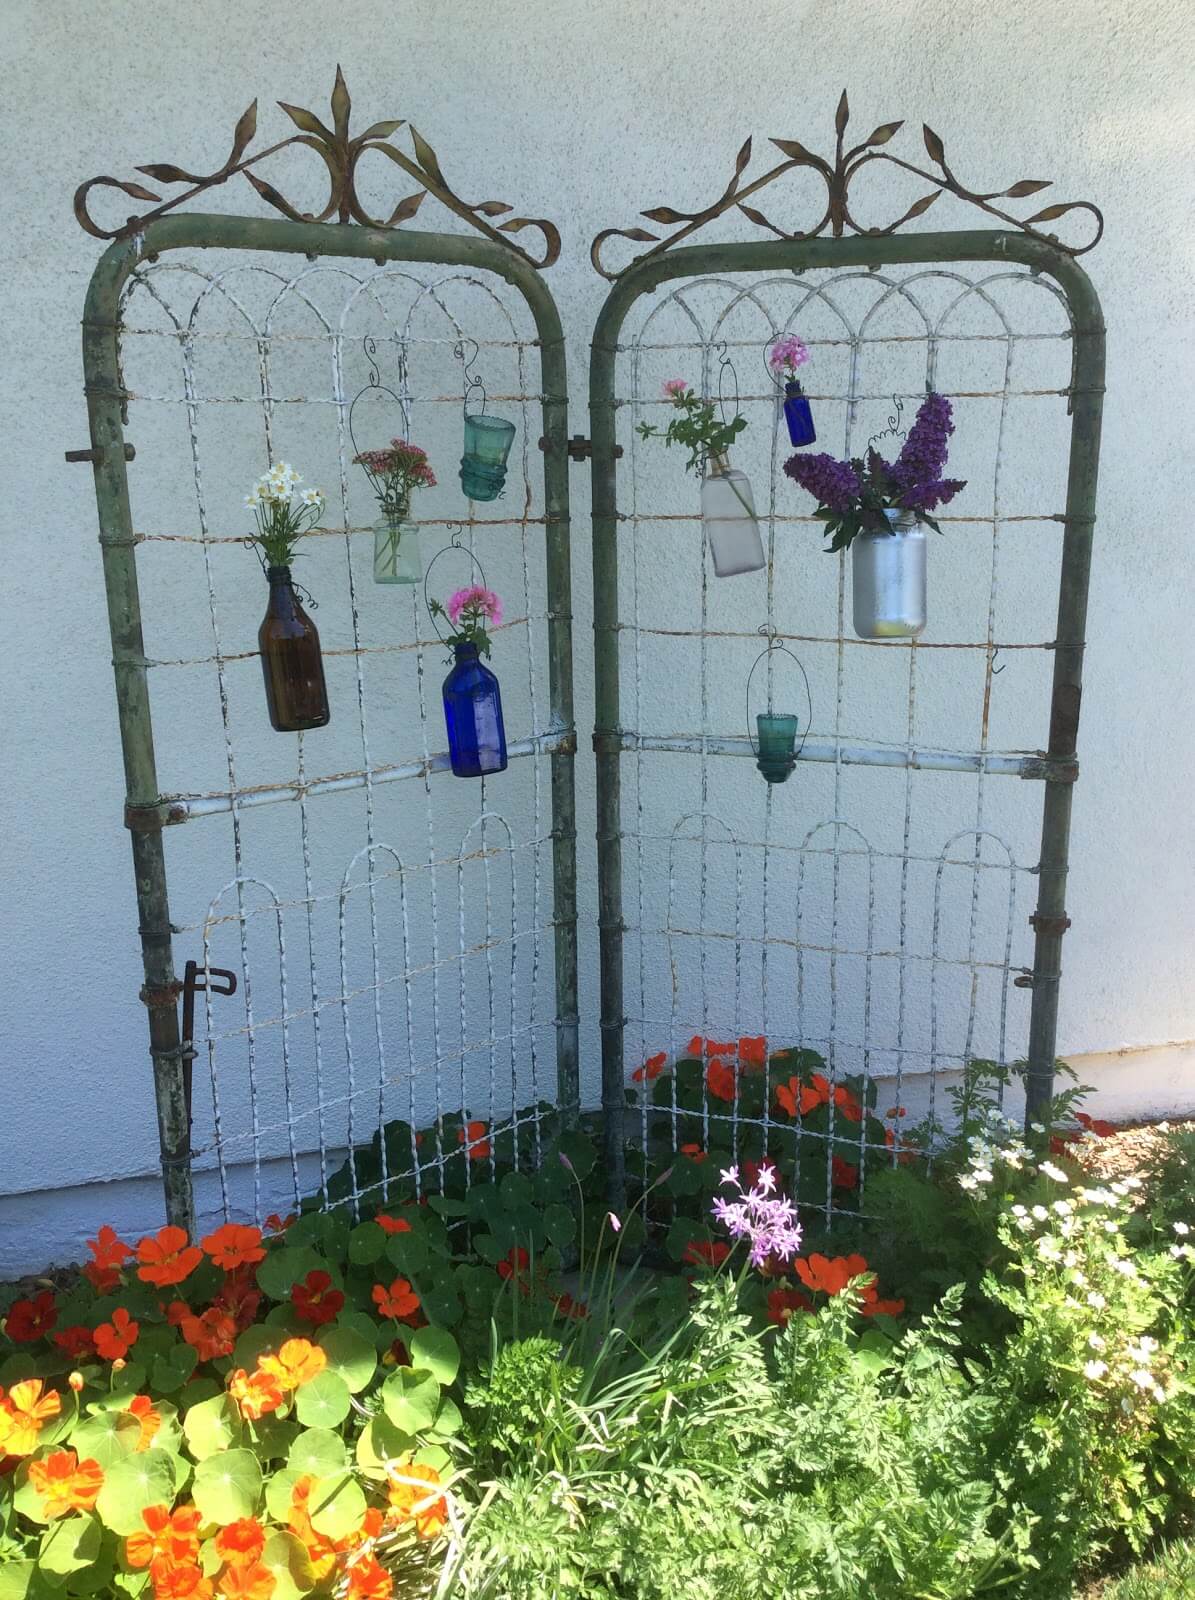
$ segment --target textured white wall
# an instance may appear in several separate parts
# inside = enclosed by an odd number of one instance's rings
[[[981,189],[1028,176],[1057,178],[1059,198],[1092,198],[1105,209],[1107,237],[1088,259],[1109,327],[1108,394],[1074,838],[1060,1048],[1073,1059],[1086,1053],[1118,1111],[1191,1109],[1195,1091],[1190,964],[1195,942],[1189,796],[1195,763],[1191,694],[1188,459],[1195,386],[1193,347],[1195,48],[1183,0],[982,3],[978,0],[774,0],[746,5],[513,0],[488,13],[460,0],[209,4],[3,0],[8,126],[4,140],[4,373],[0,409],[5,467],[0,527],[6,576],[6,773],[0,792],[5,893],[0,986],[0,1268],[62,1258],[98,1220],[149,1226],[157,1221],[156,1150],[128,849],[120,824],[122,786],[90,471],[63,465],[62,450],[88,442],[77,343],[83,294],[99,247],[73,224],[69,197],[81,178],[165,159],[203,170],[222,160],[236,115],[260,94],[263,132],[282,136],[275,96],[321,112],[340,59],[362,120],[406,114],[425,132],[464,193],[500,196],[561,223],[565,253],[549,279],[568,331],[576,426],[581,429],[587,337],[605,288],[588,268],[587,243],[599,226],[630,224],[643,204],[702,205],[719,192],[745,133],[798,137],[817,151],[829,146],[833,106],[844,83],[860,130],[902,115],[940,131],[955,169]],[[587,477],[574,472],[579,724],[589,717]],[[212,197],[212,209],[250,209],[248,189]],[[582,914],[591,916],[592,861],[582,850]],[[944,199],[933,213],[934,226],[969,225]]]

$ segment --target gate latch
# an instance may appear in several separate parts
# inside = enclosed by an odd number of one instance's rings
[[[181,986],[182,1000],[182,1056],[185,1103],[189,1141],[192,1100],[192,1065],[197,1053],[194,1044],[194,1014],[196,993],[202,991],[228,996],[234,995],[237,990],[237,979],[235,973],[227,969],[202,967],[194,961],[187,961]]]
[[[575,462],[582,462],[592,458],[593,448],[591,438],[577,433],[565,442],[568,457]],[[549,448],[549,442],[544,436],[538,440],[540,449],[546,453]],[[622,445],[615,445],[613,452],[615,459],[621,459],[624,453]]]

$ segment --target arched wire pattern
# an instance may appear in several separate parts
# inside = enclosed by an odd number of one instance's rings
[[[189,693],[200,732],[186,730],[202,759],[189,761],[182,717],[161,719],[156,731],[162,782],[176,811],[191,821],[215,817],[234,866],[214,918],[237,926],[245,1026],[229,1030],[227,1003],[205,996],[203,1039],[213,1089],[212,1140],[224,1212],[243,1210],[237,1164],[252,1161],[254,1213],[279,1205],[270,1160],[285,1148],[293,1197],[314,1189],[355,1205],[396,1176],[420,1193],[428,1170],[455,1150],[402,1151],[381,1138],[379,1183],[350,1154],[398,1114],[411,1124],[457,1113],[466,1042],[489,1036],[471,1083],[479,1115],[507,1116],[507,1100],[532,1085],[537,1108],[522,1119],[508,1108],[521,1158],[541,1147],[541,1062],[558,1048],[551,944],[556,936],[555,843],[543,758],[571,747],[572,732],[544,691],[549,625],[557,615],[541,542],[549,525],[540,451],[540,337],[521,293],[480,268],[352,260],[208,255],[143,259],[124,284],[118,339],[126,397],[140,423],[182,421],[194,513],[174,495],[167,515],[133,483],[134,542],[144,550],[143,593],[166,576],[168,557],[193,561],[189,588],[174,575],[164,593],[205,602],[206,639],[178,646],[162,605],[142,604],[154,636],[145,657],[167,699]],[[506,702],[511,769],[479,789],[448,777],[436,666],[441,650],[415,591],[377,592],[364,576],[361,536],[372,533],[345,425],[363,333],[400,353],[394,375],[414,439],[437,435],[439,489],[415,508],[416,523],[458,529],[484,556],[507,605],[494,650]],[[316,615],[334,709],[331,730],[263,744],[256,626],[239,548],[252,524],[239,505],[242,472],[224,446],[232,420],[240,443],[254,438],[251,477],[285,456],[330,493],[323,520],[303,547],[303,580],[323,604]],[[452,348],[465,335],[478,342],[494,401],[519,427],[505,499],[489,507],[466,501],[456,488],[460,395]],[[252,886],[269,882],[283,963],[280,1014],[261,1022],[261,950],[245,930],[258,915]],[[460,948],[461,920],[442,891],[445,872],[461,877],[466,850],[485,880],[477,905],[496,932],[474,952]],[[285,973],[284,918],[292,909],[303,925],[307,974]],[[211,862],[189,828],[178,835],[187,897]],[[242,1085],[219,1077],[233,1038],[253,1057]],[[282,1038],[281,1079],[263,1049],[264,1027]],[[184,898],[175,933],[212,932],[205,917],[188,918]],[[397,886],[401,934],[389,931],[385,885]],[[451,843],[482,826],[482,849]],[[488,803],[498,792],[519,833]],[[363,836],[343,875],[344,841]],[[468,1038],[452,1039],[463,1002]],[[365,1028],[355,1006],[373,1008]]]
[[[809,270],[681,277],[646,295],[619,328],[613,399],[625,458],[614,528],[624,580],[617,625],[622,693],[624,970],[637,998],[624,1040],[628,1067],[688,1038],[731,987],[694,993],[696,1015],[660,1017],[651,937],[661,895],[653,862],[687,830],[717,848],[699,817],[734,816],[737,874],[747,914],[735,922],[736,1003],[748,1033],[824,1052],[831,1072],[855,1073],[918,1112],[937,1108],[937,1076],[983,1048],[1005,1064],[1011,1027],[1023,1026],[1027,1009],[1012,1006],[1012,974],[1028,964],[1029,933],[991,911],[993,885],[1007,876],[1011,906],[1033,853],[1040,789],[994,783],[994,775],[1036,776],[1032,747],[1042,737],[1000,686],[1051,662],[1054,622],[1049,564],[1061,542],[1043,541],[1040,607],[1028,621],[1002,604],[1001,534],[1057,533],[1062,500],[1027,502],[1034,465],[1013,422],[1018,405],[1069,406],[1072,321],[1066,294],[1043,274],[1004,263]],[[942,546],[931,533],[931,562],[950,564],[967,607],[931,600],[931,629],[919,639],[878,643],[851,635],[848,561],[827,562],[812,539],[814,506],[780,472],[789,450],[776,388],[749,358],[741,407],[752,425],[731,450],[738,466],[747,455],[767,557],[764,572],[716,581],[701,539],[696,487],[675,458],[637,435],[637,423],[661,418],[660,378],[680,375],[712,396],[718,361],[796,331],[814,355],[800,375],[819,427],[815,450],[857,455],[878,407],[889,413],[894,391],[905,401],[905,427],[929,386],[955,400],[960,455],[984,441],[967,497],[944,509]],[[815,726],[794,774],[783,788],[755,780],[733,720],[761,612],[774,639],[812,648]],[[823,1213],[832,1218],[842,1191],[832,1191],[829,1140]],[[872,1150],[860,1134],[859,1207]],[[938,931],[958,920],[958,946],[940,947]],[[666,611],[657,598],[662,559],[670,575]],[[941,974],[949,970],[962,986],[947,1005]],[[723,936],[701,927],[688,930],[711,950]],[[851,858],[867,874],[846,891]],[[1044,317],[1025,300],[1044,289]],[[1003,866],[990,859],[993,838],[1004,848]],[[898,1128],[880,1158],[896,1159]],[[668,939],[674,941],[670,865]],[[835,820],[808,827],[809,811]]]

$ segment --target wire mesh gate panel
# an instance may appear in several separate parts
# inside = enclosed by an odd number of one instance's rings
[[[975,1057],[1027,1062],[1027,1101],[1038,1108],[1051,1093],[1069,824],[1103,374],[1103,330],[1094,290],[1070,256],[1020,234],[953,234],[687,247],[627,269],[598,319],[591,366],[603,1067],[608,1159],[618,1182],[626,1132],[648,1139],[648,1112],[624,1114],[627,1073],[656,1052],[686,1055],[689,1040],[765,1036],[768,1051],[795,1045],[820,1053],[832,1076],[881,1084],[881,1105],[936,1111],[942,1075]],[[968,481],[930,539],[930,625],[920,639],[876,642],[851,634],[846,559],[825,556],[812,502],[780,470],[791,450],[764,357],[771,339],[791,330],[812,350],[802,374],[823,450],[851,457],[934,388],[955,405],[950,474]],[[703,543],[696,479],[683,477],[681,454],[635,436],[638,422],[665,422],[664,381],[678,376],[749,422],[731,453],[754,487],[767,569],[717,580]],[[800,714],[807,741],[785,786],[764,783],[751,763],[750,716],[765,705]],[[746,1125],[735,1090],[704,1090],[702,1124],[730,1123],[732,1149]],[[811,727],[796,666],[776,651],[756,675],[759,704],[745,703],[751,665],[773,641],[785,642],[809,675]],[[835,1128],[832,1110],[825,1157],[824,1211],[834,1208],[831,1141],[866,1133]],[[784,1142],[766,1098],[754,1148]],[[672,1088],[672,1146],[680,1121]]]
[[[206,1207],[257,1215],[319,1186],[349,1150],[395,1119],[417,1126],[457,1111],[513,1131],[516,1150],[535,1147],[542,1105],[577,1106],[575,839],[564,352],[555,307],[537,272],[512,251],[488,240],[199,215],[158,220],[107,250],[92,280],[85,320],[85,367],[137,886],[168,1210],[172,1220],[194,1227],[191,1169],[214,1172]],[[473,556],[506,604],[492,659],[502,685],[511,765],[492,779],[460,782],[448,772],[438,694],[446,658],[423,604],[423,590],[373,584],[371,526],[379,513],[348,436],[349,406],[373,370],[381,385],[358,404],[352,426],[362,449],[407,436],[425,446],[440,483],[414,506],[425,564],[441,546],[429,593],[442,597],[474,579]],[[242,501],[255,477],[282,458],[328,495],[321,528],[301,542],[296,576],[315,599],[331,705],[329,726],[297,736],[269,731],[255,639],[266,596],[254,555],[242,546],[253,522]],[[494,409],[518,424],[504,497],[487,506],[468,502],[459,486],[464,351],[472,353]],[[406,1150],[381,1149],[382,1179],[422,1173],[449,1153],[410,1134]],[[176,964],[197,963],[192,1104],[190,1042],[180,1036]],[[215,993],[217,968],[236,975],[236,996]],[[137,465],[126,471],[126,417]]]

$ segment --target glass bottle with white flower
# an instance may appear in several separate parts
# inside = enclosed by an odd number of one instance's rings
[[[278,462],[258,480],[244,500],[255,515],[258,530],[247,541],[256,547],[269,583],[269,601],[258,635],[268,713],[275,731],[298,732],[324,726],[331,720],[318,631],[297,596],[290,568],[299,539],[318,524],[326,502],[318,489],[299,490],[302,479],[288,463]]]

